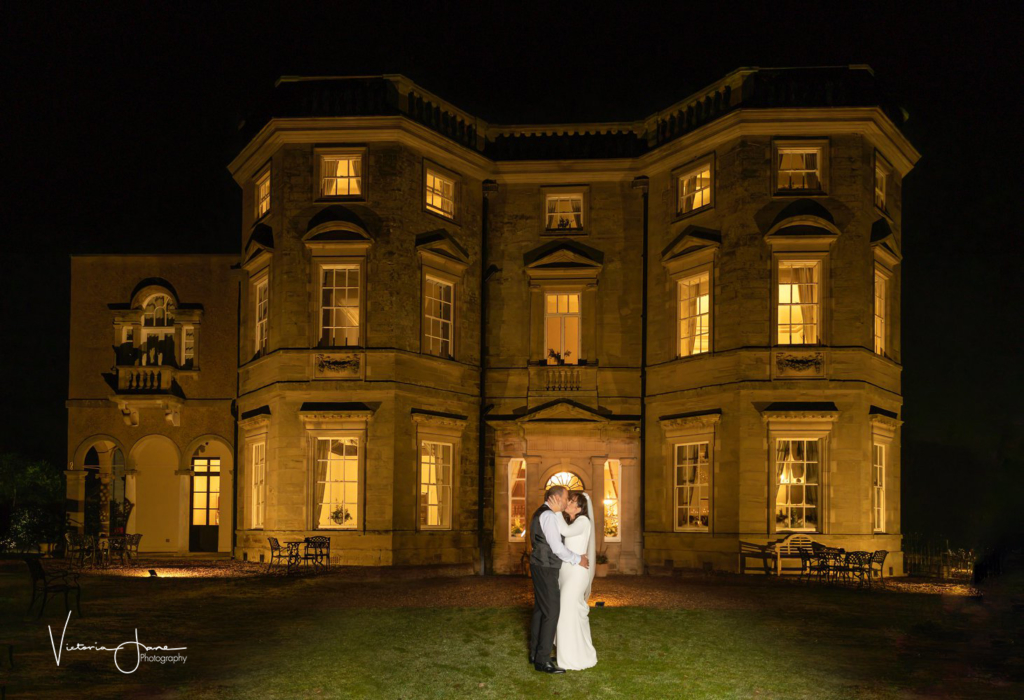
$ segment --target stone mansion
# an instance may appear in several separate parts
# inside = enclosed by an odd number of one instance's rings
[[[399,76],[282,78],[264,108],[241,126],[247,144],[228,167],[244,194],[237,255],[76,255],[72,269],[67,490],[72,523],[111,530],[110,503],[135,503],[125,529],[142,534],[142,552],[220,551],[256,562],[268,556],[268,536],[288,540],[326,533],[336,564],[379,565],[440,564],[499,574],[520,571],[527,520],[553,482],[589,491],[597,508],[598,547],[614,572],[634,574],[683,568],[738,569],[739,541],[766,542],[797,531],[846,549],[890,550],[887,573],[900,574],[901,186],[919,156],[900,130],[906,114],[892,104],[867,66],[794,69],[741,68],[673,106],[633,122],[492,125]]]

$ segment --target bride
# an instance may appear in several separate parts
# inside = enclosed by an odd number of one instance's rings
[[[559,572],[560,610],[555,639],[557,666],[570,670],[581,670],[595,666],[597,662],[596,651],[592,643],[589,621],[589,598],[595,573],[595,527],[591,516],[592,504],[589,495],[580,491],[575,491],[570,494],[564,513],[570,522],[558,517],[559,532],[565,537],[564,542],[567,548],[579,554],[586,554],[591,564],[589,569],[563,562]]]

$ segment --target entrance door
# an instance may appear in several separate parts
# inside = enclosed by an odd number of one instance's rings
[[[193,472],[191,494],[190,544],[189,549],[194,552],[214,552],[218,551],[219,517],[220,466],[220,458],[194,458],[192,466]]]

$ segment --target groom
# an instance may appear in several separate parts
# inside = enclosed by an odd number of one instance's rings
[[[568,503],[568,490],[565,486],[557,485],[549,488],[545,495],[545,502],[533,515],[529,528],[532,551],[530,559],[530,567],[534,588],[535,606],[531,623],[530,660],[536,670],[551,673],[565,673],[564,669],[557,666],[551,657],[552,649],[560,610],[559,573],[562,561],[588,568],[589,564],[587,556],[574,553],[564,545],[556,520]]]

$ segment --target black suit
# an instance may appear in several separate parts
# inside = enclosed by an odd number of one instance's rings
[[[546,663],[551,656],[560,610],[560,595],[558,582],[561,560],[551,551],[540,525],[540,514],[550,509],[545,502],[534,514],[529,525],[530,538],[533,549],[530,560],[535,602],[531,625],[530,648],[536,663]]]

